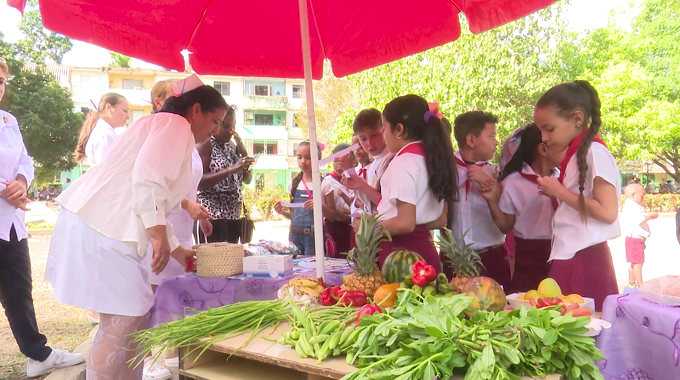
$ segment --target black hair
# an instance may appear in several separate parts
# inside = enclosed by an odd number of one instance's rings
[[[535,160],[537,156],[537,147],[543,143],[541,130],[536,125],[532,123],[523,128],[516,137],[521,138],[520,144],[515,152],[504,168],[499,179],[500,182],[511,174],[515,172],[521,171],[525,163],[531,165]]]
[[[587,217],[587,212],[583,192],[585,188],[586,174],[588,169],[588,165],[586,159],[588,151],[601,126],[601,103],[597,91],[589,82],[581,80],[564,83],[553,87],[540,97],[536,105],[536,109],[549,107],[553,107],[561,117],[570,118],[576,110],[584,113],[584,131],[588,129],[576,153],[577,163],[579,174],[579,211],[584,222]],[[588,127],[588,120],[590,123]]]
[[[425,151],[425,159],[428,176],[428,185],[434,196],[439,201],[458,201],[458,186],[457,171],[451,139],[446,137],[444,125],[438,117],[431,115],[426,122],[424,118],[429,109],[427,101],[419,96],[411,94],[395,98],[385,106],[383,113],[384,117],[391,125],[393,132],[398,124],[402,124],[404,129],[404,137],[410,140],[421,140]]]
[[[353,126],[353,130],[354,134],[358,134],[361,130],[366,129],[376,129],[382,127],[382,115],[378,109],[372,108],[362,110],[358,113],[354,120]]]
[[[296,190],[303,178],[303,173],[301,170],[293,179],[291,185],[291,202],[293,201],[295,194]],[[298,149],[301,147],[310,146],[310,140],[306,140],[301,142],[298,144]],[[317,143],[319,159],[321,159],[322,152],[320,144]]]
[[[470,133],[476,137],[479,137],[481,133],[484,129],[487,123],[498,123],[498,117],[490,113],[479,111],[471,111],[458,115],[454,120],[454,125],[453,129],[455,138],[459,149],[462,149],[466,147],[466,138]]]
[[[224,109],[228,111],[229,107],[219,91],[210,86],[204,85],[178,96],[173,96],[167,99],[159,112],[164,112],[171,113],[186,117],[189,110],[192,107],[197,103],[200,104],[203,113],[211,112],[217,109]]]
[[[341,143],[337,145],[334,148],[332,153],[334,154],[339,152],[350,147],[350,145],[345,143]]]
[[[452,126],[448,119],[445,117],[444,116],[441,120],[442,124],[444,128],[445,134],[450,137],[453,131],[452,130]]]

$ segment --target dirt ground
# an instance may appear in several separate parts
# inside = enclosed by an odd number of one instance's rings
[[[54,299],[53,292],[51,285],[43,281],[45,269],[45,261],[49,244],[49,236],[40,236],[34,235],[29,241],[29,247],[32,261],[33,293],[36,315],[39,327],[42,333],[47,336],[49,345],[56,348],[72,350],[87,338],[92,326],[87,323],[86,315],[83,310],[60,303]],[[25,372],[26,358],[20,353],[4,315],[0,320],[0,379],[5,380],[27,379]]]

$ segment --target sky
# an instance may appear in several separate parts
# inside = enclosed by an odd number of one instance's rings
[[[569,22],[570,27],[577,31],[583,31],[604,26],[607,24],[612,9],[623,7],[628,8],[629,0],[572,0],[568,7],[566,17]],[[74,40],[74,47],[65,55],[63,63],[67,65],[83,67],[103,67],[111,61],[108,50],[86,43]],[[18,28],[21,17],[20,13],[7,5],[5,0],[0,0],[0,30],[5,36],[6,41],[14,42],[22,38],[22,33]],[[616,20],[618,25],[623,28],[628,27],[632,18],[636,13],[634,9]],[[133,58],[133,67],[146,68],[159,68],[153,65]]]

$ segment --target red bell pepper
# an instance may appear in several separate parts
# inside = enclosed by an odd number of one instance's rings
[[[382,311],[378,305],[376,304],[365,304],[367,305],[362,306],[358,313],[356,323],[359,324],[360,320],[363,315],[372,315],[376,313],[382,313]]]
[[[435,268],[422,260],[419,260],[413,263],[412,268],[413,273],[412,276],[412,280],[414,284],[422,287],[426,287],[431,281],[435,280],[437,274]]]
[[[330,306],[340,304],[347,306],[355,306],[357,307],[365,305],[367,301],[367,297],[365,293],[360,291],[347,291],[343,290],[338,286],[326,288],[320,297],[320,302],[325,306]]]

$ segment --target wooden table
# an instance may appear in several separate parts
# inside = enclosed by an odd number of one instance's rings
[[[356,368],[346,363],[344,356],[326,359],[321,364],[317,364],[317,359],[309,358],[304,359],[299,357],[294,349],[257,337],[252,340],[248,345],[244,346],[249,336],[245,334],[240,336],[215,343],[201,355],[199,359],[195,360],[201,350],[196,351],[180,361],[180,379],[213,380],[321,380],[340,379],[348,373],[353,372]],[[282,332],[289,331],[289,324],[283,324],[275,331],[268,329],[261,335],[274,340],[279,338]],[[560,375],[551,375],[544,380],[561,380]],[[191,348],[180,349],[180,358],[184,357]],[[462,380],[462,377],[455,376],[452,380]],[[542,379],[538,378],[523,377],[527,380]],[[227,359],[231,354],[235,354],[231,358]]]

